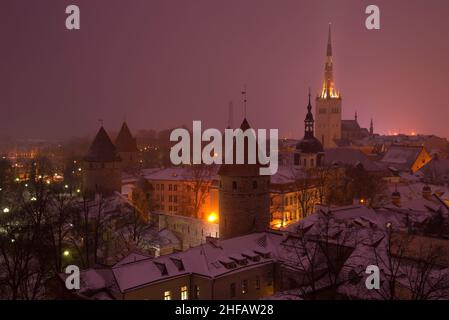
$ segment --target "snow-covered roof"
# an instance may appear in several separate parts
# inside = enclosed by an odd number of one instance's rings
[[[219,277],[225,274],[238,271],[243,268],[250,268],[261,264],[273,262],[277,244],[282,238],[279,234],[273,233],[256,233],[245,236],[217,241],[209,242],[185,251],[150,259],[134,255],[125,259],[113,266],[112,271],[117,282],[118,287],[121,292],[170,278],[186,275],[193,273],[209,277]],[[247,259],[244,255],[256,256],[260,259]],[[245,263],[240,264],[239,261],[245,261]],[[179,263],[182,263],[182,268],[179,267]],[[136,257],[136,261],[132,260]]]
[[[331,165],[338,164],[354,166],[362,165],[365,170],[370,171],[382,171],[384,168],[379,163],[372,160],[365,154],[361,151],[357,149],[349,148],[330,148],[325,150],[325,157],[324,159],[326,163]]]

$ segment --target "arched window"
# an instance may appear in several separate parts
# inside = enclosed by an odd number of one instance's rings
[[[233,190],[236,190],[237,188],[237,183],[238,182],[234,181],[233,180],[232,185]]]
[[[258,186],[257,181],[253,181],[252,186],[253,184],[253,189],[257,189]]]

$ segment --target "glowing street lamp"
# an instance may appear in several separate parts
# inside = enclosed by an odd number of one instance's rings
[[[70,255],[70,251],[69,250],[65,250],[63,253],[64,258],[65,257],[69,257]]]
[[[212,212],[207,218],[208,222],[213,223],[215,223],[218,219],[218,215],[214,212]]]

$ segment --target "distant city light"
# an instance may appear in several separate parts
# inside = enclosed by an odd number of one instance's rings
[[[7,207],[6,206],[3,210],[3,213],[9,213],[10,211],[11,210]]]
[[[15,239],[11,239],[11,242],[14,243],[15,241]]]
[[[50,180],[46,180],[47,185],[48,184],[51,184],[51,181]]]
[[[37,199],[37,198],[33,196],[30,200],[32,201],[36,201]]]
[[[65,250],[63,253],[64,257],[68,257],[70,255],[70,251],[69,250]]]
[[[79,193],[82,191],[79,189],[77,189],[76,192]]]
[[[213,223],[217,221],[218,219],[218,215],[214,212],[212,212],[207,218],[207,220],[211,223]]]
[[[64,184],[64,188],[67,189],[70,187],[66,184],[65,186]]]
[[[18,177],[14,179],[16,180],[14,181],[19,182],[20,180],[20,178]]]

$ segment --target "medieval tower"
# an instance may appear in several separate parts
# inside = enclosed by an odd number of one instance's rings
[[[121,192],[121,159],[115,147],[104,128],[101,127],[92,143],[84,160],[83,191],[88,194],[101,194],[107,196],[112,194],[115,192]]]
[[[125,170],[136,168],[140,166],[139,159],[139,150],[137,146],[136,139],[132,135],[128,126],[126,122],[123,122],[119,133],[116,139],[115,144],[117,151],[119,155],[122,160],[122,168]]]
[[[329,25],[327,49],[327,54],[325,66],[324,80],[321,93],[316,97],[315,124],[316,137],[321,141],[323,147],[327,148],[336,146],[335,140],[341,139],[342,107],[342,99],[340,94],[336,89],[334,81],[333,68],[333,59],[331,35],[331,26]]]
[[[269,228],[270,218],[270,199],[269,194],[270,176],[264,176],[259,174],[260,164],[249,164],[247,154],[248,148],[245,142],[245,159],[244,164],[222,164],[218,172],[219,178],[219,237],[225,239],[239,236],[255,232],[262,232]],[[243,132],[251,128],[245,117],[240,128]]]

